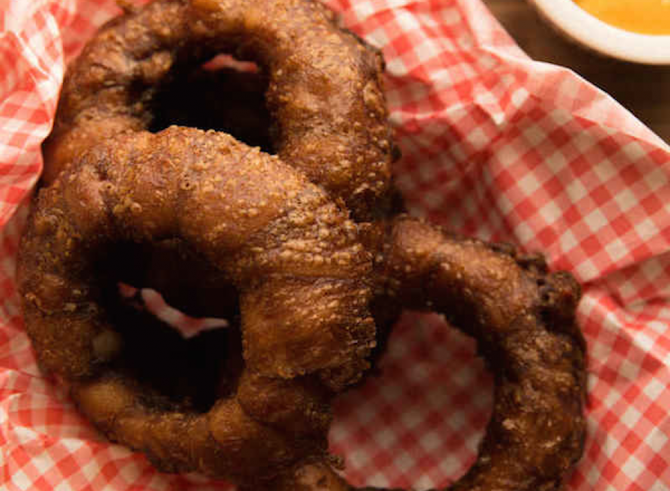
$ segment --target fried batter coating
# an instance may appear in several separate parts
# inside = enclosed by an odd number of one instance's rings
[[[268,80],[267,103],[275,122],[274,145],[283,160],[306,174],[312,181],[324,186],[333,197],[343,200],[356,219],[369,220],[386,197],[390,182],[390,164],[393,155],[391,136],[382,88],[383,61],[380,54],[353,35],[337,27],[330,12],[317,2],[309,0],[265,0],[254,2],[243,0],[156,0],[150,4],[112,20],[90,41],[66,74],[53,131],[44,148],[46,162],[44,183],[52,182],[64,166],[92,146],[121,133],[149,129],[153,118],[151,101],[159,83],[172,75],[197,66],[220,52],[233,52],[238,58],[256,61]]]
[[[163,470],[196,470],[241,481],[267,478],[298,458],[322,450],[329,412],[325,395],[357,380],[368,365],[366,359],[374,343],[374,323],[369,312],[371,259],[358,240],[356,227],[323,191],[280,160],[239,143],[225,134],[173,127],[156,134],[142,132],[120,135],[82,155],[49,186],[41,190],[31,213],[19,254],[18,277],[26,326],[43,368],[67,382],[82,411],[111,438],[146,452]],[[239,292],[245,368],[235,393],[219,400],[205,415],[157,409],[143,403],[142,392],[133,377],[119,377],[108,368],[124,350],[105,299],[116,280],[103,259],[118,245],[151,243],[178,236]],[[295,429],[303,426],[313,438],[303,439]],[[303,379],[311,374],[319,378],[305,385]],[[289,410],[277,413],[278,400]]]
[[[443,313],[450,323],[477,340],[479,352],[494,375],[495,391],[493,413],[480,448],[478,459],[465,476],[447,489],[451,491],[526,491],[562,489],[569,472],[582,455],[586,425],[583,413],[586,385],[585,342],[575,322],[575,309],[581,294],[579,286],[569,274],[562,272],[548,274],[542,256],[521,256],[513,247],[490,245],[473,239],[453,238],[436,228],[406,216],[398,216],[379,235],[378,250],[382,251],[377,268],[377,280],[387,296],[406,308]],[[353,489],[321,461],[309,459],[265,489],[276,491],[341,491]]]

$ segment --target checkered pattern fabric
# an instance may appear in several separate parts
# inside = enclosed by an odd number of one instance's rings
[[[572,491],[670,491],[670,151],[666,145],[613,100],[566,69],[528,60],[478,0],[330,0],[328,5],[341,14],[343,23],[383,50],[387,63],[387,97],[403,158],[394,168],[397,182],[412,212],[455,230],[487,239],[514,241],[527,250],[545,250],[552,267],[571,270],[585,286],[578,316],[590,349],[588,435],[584,457],[567,485]],[[143,457],[103,440],[77,412],[59,388],[40,374],[22,324],[14,282],[14,266],[21,226],[26,216],[26,205],[41,168],[40,144],[50,130],[65,65],[99,25],[120,10],[109,0],[0,0],[0,339],[0,488],[7,490],[66,490],[147,491],[228,489],[228,485],[193,475],[159,475]],[[377,375],[338,400],[331,438],[332,451],[345,457],[347,478],[354,484],[424,488],[444,486],[462,474],[473,461],[491,409],[492,383],[470,340],[444,324],[437,315],[407,314],[399,322]],[[166,310],[157,295],[146,297],[156,310],[191,332],[203,324]]]

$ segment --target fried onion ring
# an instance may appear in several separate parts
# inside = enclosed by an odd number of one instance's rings
[[[393,151],[381,81],[383,62],[381,55],[358,38],[336,26],[331,12],[317,2],[306,0],[265,0],[254,2],[243,0],[156,0],[151,3],[112,20],[90,41],[69,69],[64,82],[52,135],[44,146],[46,165],[43,182],[50,183],[69,162],[95,144],[121,133],[148,129],[152,122],[151,100],[161,80],[194,67],[221,52],[233,52],[240,58],[256,61],[268,79],[267,103],[274,120],[275,147],[283,160],[303,172],[313,181],[325,187],[332,196],[343,200],[357,221],[370,219],[387,195]]]
[[[451,491],[500,490],[529,491],[562,489],[569,472],[582,455],[586,425],[583,413],[586,385],[585,342],[573,316],[582,291],[572,276],[563,272],[549,274],[542,256],[521,256],[511,246],[491,245],[472,239],[453,238],[433,226],[405,216],[398,216],[378,237],[380,254],[377,277],[380,290],[405,308],[443,313],[450,323],[477,340],[478,349],[495,377],[494,409],[476,462],[462,478],[447,489]],[[274,491],[345,491],[354,489],[338,476],[326,463],[312,460],[292,471],[266,489]]]
[[[42,367],[68,385],[81,410],[110,438],[147,453],[160,469],[171,471],[195,470],[244,482],[270,477],[299,458],[324,452],[324,439],[329,419],[328,394],[358,379],[368,364],[366,360],[374,343],[374,323],[369,312],[371,259],[358,240],[356,227],[319,187],[280,160],[244,145],[225,134],[173,127],[156,134],[141,132],[119,135],[79,156],[51,185],[40,190],[23,236],[18,266],[18,281],[26,326]],[[111,320],[111,309],[105,300],[116,285],[111,271],[105,271],[104,257],[118,245],[160,241],[178,236],[233,284],[239,293],[245,365],[236,390],[203,414],[148,406],[135,380],[109,370],[109,365],[125,351]],[[271,411],[279,400],[287,409],[282,412]]]

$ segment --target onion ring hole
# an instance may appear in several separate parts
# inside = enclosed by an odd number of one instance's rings
[[[446,482],[455,482],[464,475],[474,462],[493,409],[493,378],[484,361],[478,354],[476,341],[448,324],[441,315],[407,312],[402,315],[389,336],[387,349],[363,384],[337,397],[333,406],[334,416],[331,444],[334,455],[350,456],[350,450],[340,442],[341,437],[351,435],[343,431],[347,422],[365,420],[371,423],[357,427],[355,438],[356,451],[383,460],[393,461],[399,454],[406,453],[424,469],[433,467],[434,475],[446,478]],[[347,461],[347,475],[353,484],[370,486],[384,483],[372,480],[365,470],[365,465],[358,467],[356,460]],[[413,476],[407,475],[407,487],[418,482]],[[402,412],[395,409],[401,399]]]
[[[272,118],[266,106],[265,94],[269,81],[254,62],[239,61],[227,54],[220,54],[194,69],[184,69],[177,66],[172,68],[168,76],[158,84],[149,102],[149,112],[154,115],[148,130],[155,133],[173,125],[225,132],[253,147],[259,147],[264,151],[271,154],[276,153],[271,140],[271,126]]]
[[[185,249],[175,246],[174,241],[165,241],[170,247],[122,244],[99,266],[99,274],[104,279],[105,303],[111,314],[116,331],[111,335],[97,339],[95,349],[105,359],[105,352],[112,359],[111,368],[124,372],[153,393],[152,402],[164,398],[167,405],[186,407],[197,413],[207,413],[218,398],[229,396],[237,382],[242,368],[242,352],[237,293],[231,285],[224,283],[219,289],[210,284],[196,285],[198,268],[210,266],[195,259],[184,259]],[[182,272],[193,270],[195,275],[184,278],[183,282],[169,282],[169,267],[173,263]],[[146,267],[162,261],[163,267]],[[220,302],[212,301],[216,297],[223,298]]]

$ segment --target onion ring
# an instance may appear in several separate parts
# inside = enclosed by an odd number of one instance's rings
[[[494,375],[495,391],[493,412],[476,461],[464,477],[446,489],[453,491],[497,490],[525,491],[562,489],[569,472],[582,455],[586,425],[583,413],[586,386],[585,341],[573,318],[581,293],[580,288],[571,275],[561,272],[549,274],[542,256],[521,256],[512,246],[487,244],[473,239],[453,238],[433,226],[402,215],[395,218],[380,235],[377,281],[384,294],[406,308],[443,313],[449,322],[477,340],[479,351]],[[311,459],[265,489],[275,491],[347,491],[353,489],[324,462]]]
[[[46,185],[81,152],[120,133],[145,130],[150,127],[153,116],[150,103],[159,82],[178,72],[198,64],[219,53],[233,51],[239,58],[255,60],[268,77],[267,103],[276,125],[274,144],[281,158],[327,189],[332,196],[342,200],[357,220],[369,220],[386,197],[390,182],[390,167],[393,151],[382,87],[383,60],[380,54],[353,35],[336,26],[331,12],[318,3],[307,0],[264,0],[257,2],[242,0],[156,0],[144,7],[135,9],[111,21],[89,42],[66,74],[52,134],[44,146],[46,165],[43,178]]]
[[[325,429],[329,420],[329,393],[357,380],[368,365],[366,359],[374,343],[374,323],[369,313],[371,258],[359,242],[355,226],[321,189],[278,159],[241,144],[225,134],[173,127],[156,134],[141,132],[118,135],[114,140],[99,144],[81,156],[39,193],[23,236],[18,266],[18,282],[26,326],[42,367],[64,381],[84,413],[112,439],[144,451],[162,470],[196,470],[242,482],[268,478],[301,456],[323,453]],[[123,350],[104,301],[115,282],[99,280],[111,276],[100,259],[118,244],[154,242],[178,236],[229,279],[240,293],[245,366],[235,393],[220,400],[204,415],[146,406],[135,380],[105,369]],[[279,401],[289,409],[280,414],[270,410]]]

